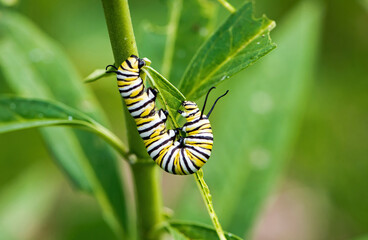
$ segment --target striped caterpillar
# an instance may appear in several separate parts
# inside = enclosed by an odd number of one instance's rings
[[[168,173],[183,175],[192,174],[199,170],[207,161],[211,154],[213,143],[213,136],[211,126],[208,119],[218,100],[222,97],[226,95],[228,91],[217,99],[207,115],[203,115],[203,111],[205,107],[209,93],[214,87],[209,90],[207,94],[202,112],[199,109],[196,103],[189,101],[183,101],[182,105],[185,111],[177,110],[187,120],[183,127],[171,130],[167,129],[166,123],[168,112],[161,109],[157,112],[155,101],[158,91],[152,88],[145,89],[143,82],[140,76],[141,68],[146,64],[144,60],[132,55],[117,68],[112,65],[107,66],[115,68],[117,76],[118,89],[125,102],[127,107],[137,126],[138,131],[151,158],[163,169]],[[180,136],[180,132],[185,133],[185,137]]]

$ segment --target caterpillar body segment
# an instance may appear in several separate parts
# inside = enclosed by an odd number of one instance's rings
[[[189,101],[184,101],[182,105],[185,111],[177,110],[187,120],[181,129],[168,130],[166,124],[168,111],[158,110],[157,111],[155,101],[158,91],[151,88],[146,89],[140,76],[141,68],[146,65],[144,60],[132,55],[126,60],[116,69],[118,89],[131,115],[134,119],[139,133],[150,156],[159,166],[167,172],[174,174],[183,175],[192,174],[199,170],[207,161],[211,154],[213,143],[213,136],[211,126],[207,116],[200,111],[196,103]],[[179,133],[181,131],[187,135],[182,138]],[[214,88],[211,88],[206,97],[205,105],[209,92]],[[210,112],[213,110],[213,106]]]

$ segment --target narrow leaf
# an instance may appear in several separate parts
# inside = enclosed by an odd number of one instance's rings
[[[218,236],[216,232],[213,228],[203,225],[190,223],[172,222],[171,221],[170,226],[170,227],[178,231],[189,239],[195,239],[218,240]],[[241,240],[241,238],[233,234],[225,232],[225,237],[229,240]]]
[[[177,116],[177,111],[180,107],[185,98],[177,88],[167,80],[153,68],[147,66],[143,68],[144,73],[145,72],[149,82],[151,86],[158,90],[159,93],[158,98],[162,105],[167,107],[167,109],[169,112],[169,116],[174,124],[177,125],[175,120],[175,116]],[[174,126],[177,127],[179,126]]]
[[[238,10],[227,19],[227,20],[199,50],[193,58],[184,75],[179,84],[179,88],[186,97],[190,99],[197,99],[204,94],[209,88],[218,84],[243,69],[247,67],[276,47],[272,42],[268,33],[275,27],[275,22],[270,20],[264,16],[259,19],[254,19],[252,15],[253,13],[252,3],[247,2]]]
[[[12,131],[21,130],[29,128],[50,126],[55,125],[72,125],[89,128],[88,129],[97,133],[105,139],[123,155],[127,158],[128,151],[124,144],[112,133],[101,125],[83,113],[79,112],[60,103],[56,103],[42,100],[22,98],[20,97],[0,97],[0,133],[4,133]]]
[[[84,83],[88,83],[96,81],[100,79],[109,76],[107,75],[111,75],[111,73],[106,73],[106,70],[104,69],[96,69],[84,79]]]

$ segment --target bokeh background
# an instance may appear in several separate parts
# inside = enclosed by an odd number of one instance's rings
[[[205,178],[212,192],[215,208],[225,229],[248,239],[270,240],[275,239],[357,239],[368,234],[368,0],[281,1],[257,0],[255,4],[256,17],[264,13],[278,25],[270,34],[279,47],[252,66],[238,74],[220,86],[217,93],[229,89],[230,93],[218,106],[213,115],[212,121],[215,134],[215,147],[213,156],[205,168]],[[86,194],[77,192],[52,160],[37,129],[0,135],[0,238],[8,239],[114,239],[114,235],[103,219],[96,201]],[[111,64],[113,60],[101,3],[97,0],[82,1],[12,0],[1,0],[2,8],[8,8],[26,17],[57,42],[70,59],[81,77],[85,77],[95,69]],[[140,55],[151,58],[153,68],[161,69],[162,53],[165,37],[162,32],[168,18],[166,1],[129,1]],[[163,197],[165,205],[174,211],[173,218],[211,224],[192,177],[174,177],[163,172]],[[124,140],[124,124],[120,100],[113,77],[88,84],[97,97],[111,124],[111,129]],[[128,167],[123,163],[121,171],[127,186],[127,193],[133,200],[133,190]],[[225,19],[228,13],[213,0],[216,19],[214,27]],[[0,93],[9,93],[8,89],[0,74]],[[185,49],[176,49],[176,57],[185,56]],[[191,26],[192,31],[198,31],[206,37],[208,33],[198,30],[198,26]],[[174,63],[173,70],[186,68]],[[238,1],[229,1],[237,7],[242,3]],[[183,36],[177,36],[188,42],[188,48],[191,42]]]

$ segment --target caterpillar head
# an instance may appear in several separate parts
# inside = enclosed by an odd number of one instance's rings
[[[139,69],[146,65],[145,61],[142,59],[134,55],[131,55],[128,59],[130,62],[132,66],[132,68],[137,69],[137,68]]]
[[[182,116],[186,118],[195,119],[200,117],[201,113],[196,103],[195,102],[187,101],[183,101],[182,106],[184,107],[184,111],[182,111],[178,110],[178,111]]]

